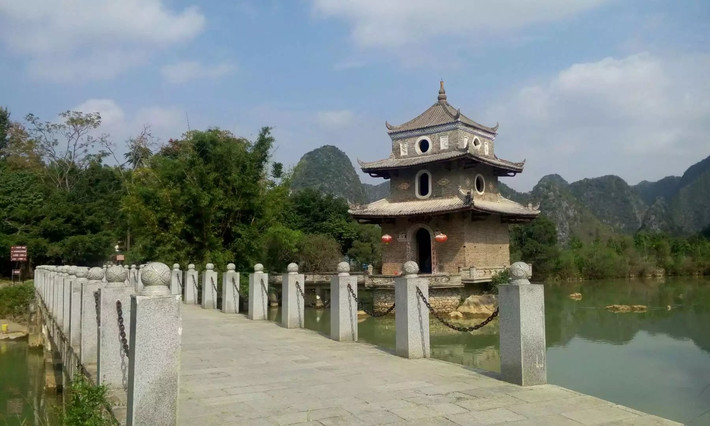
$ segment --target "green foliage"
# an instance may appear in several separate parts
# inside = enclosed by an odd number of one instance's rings
[[[541,216],[534,221],[524,226],[516,226],[512,227],[510,236],[512,257],[532,264],[534,277],[537,279],[548,277],[553,272],[555,260],[559,257],[559,249],[557,245],[557,233],[555,225],[551,220],[544,216]]]
[[[321,234],[310,234],[304,236],[300,243],[299,251],[302,270],[306,272],[332,272],[336,270],[337,264],[342,258],[340,245],[333,237]]]
[[[34,299],[34,289],[31,281],[23,284],[11,285],[0,287],[0,317],[7,318],[21,318],[26,316],[28,312],[30,302]]]
[[[10,117],[10,112],[5,107],[0,107],[0,159],[3,155],[3,151],[6,147],[10,134],[10,128],[11,124]]]
[[[96,386],[92,384],[81,374],[77,373],[72,380],[69,392],[69,402],[66,404],[62,418],[62,424],[67,425],[102,426],[115,425],[116,423],[107,410],[108,404],[106,397],[108,392],[104,385]]]
[[[151,260],[186,263],[214,263],[220,267],[233,260],[238,269],[244,269],[260,260],[263,249],[261,236],[276,222],[274,211],[270,211],[267,196],[269,185],[267,170],[269,154],[274,141],[269,128],[263,128],[255,142],[234,137],[231,133],[217,129],[188,132],[181,141],[175,141],[150,159],[149,167],[137,170],[128,186],[128,194],[123,201],[123,207],[134,235],[134,243],[128,256],[131,262]]]

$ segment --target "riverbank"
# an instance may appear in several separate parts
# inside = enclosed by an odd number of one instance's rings
[[[0,318],[23,326],[28,326],[30,305],[35,297],[33,282],[32,280],[21,283],[13,283],[9,281],[0,281]]]

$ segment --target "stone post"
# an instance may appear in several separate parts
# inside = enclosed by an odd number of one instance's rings
[[[98,291],[100,286],[103,285],[104,268],[94,267],[88,270],[87,279],[89,280],[82,284],[82,311],[80,345],[80,361],[85,367],[90,364],[96,364],[97,360],[97,333],[99,326],[99,317],[100,319]]]
[[[64,265],[60,267],[60,274],[58,274],[57,283],[55,291],[55,312],[56,322],[57,328],[61,330],[63,323],[63,312],[64,286],[65,282],[68,278],[68,266]]]
[[[69,266],[67,269],[68,274],[64,282],[63,289],[63,316],[62,331],[66,338],[68,338],[69,332],[70,319],[71,311],[70,313],[71,301],[71,291],[72,283],[77,280],[76,273],[77,266]]]
[[[134,291],[134,286],[125,284],[128,272],[120,266],[112,266],[106,272],[108,283],[99,289],[100,324],[99,329],[97,356],[97,378],[98,384],[103,384],[110,388],[123,388],[127,387],[129,358],[125,352],[120,337],[119,316],[118,312],[119,302],[121,307],[124,329],[127,339],[129,338],[131,321],[130,312],[130,297]]]
[[[263,320],[267,319],[268,309],[268,274],[263,272],[263,265],[259,263],[254,266],[254,273],[249,273],[249,289],[248,312],[248,318],[254,320]]]
[[[107,281],[106,276],[107,268],[108,270],[108,265],[104,264],[102,267],[104,274],[104,278],[102,280],[105,284]]]
[[[304,274],[298,274],[298,265],[295,263],[290,263],[287,267],[287,273],[283,274],[282,285],[282,312],[281,317],[282,326],[286,328],[304,328],[305,320],[305,279]]]
[[[183,283],[185,295],[184,296],[184,302],[187,304],[196,304],[198,299],[198,273],[195,269],[195,264],[189,264],[188,269],[185,273],[185,280]]]
[[[142,264],[138,266],[138,269],[135,276],[135,285],[134,287],[136,295],[141,293],[143,289],[142,276],[143,270],[146,265]]]
[[[70,319],[69,332],[69,341],[71,346],[78,355],[81,342],[80,338],[81,334],[82,310],[82,287],[87,281],[87,277],[89,268],[85,267],[76,267],[76,278],[71,285]]]
[[[358,323],[357,319],[358,307],[356,299],[357,295],[357,277],[349,275],[350,267],[347,262],[340,262],[337,267],[338,276],[331,278],[330,289],[331,305],[330,328],[330,335],[333,340],[340,341],[358,341]],[[348,287],[349,285],[355,295],[355,298]]]
[[[171,282],[170,284],[171,294],[178,295],[182,295],[182,282],[181,278],[182,276],[182,272],[178,263],[174,263],[171,275]]]
[[[128,284],[134,287],[135,290],[138,287],[136,283],[137,283],[137,268],[135,264],[131,264],[128,273]]]
[[[417,274],[419,270],[418,265],[412,261],[407,261],[404,265],[403,276],[395,278],[395,318],[396,354],[406,358],[430,358],[429,311],[416,291],[418,287],[423,294],[428,299],[428,280],[424,278],[419,278]]]
[[[208,263],[205,270],[202,274],[202,298],[201,305],[203,309],[217,309],[217,273],[214,269],[214,264]]]
[[[130,363],[128,375],[127,416],[127,425],[177,425],[180,362],[181,328],[180,296],[171,294],[169,286],[171,279],[171,272],[168,266],[154,261],[143,268],[141,276],[144,291],[139,295],[132,295],[130,310],[132,320],[130,334]]]
[[[501,365],[501,375],[503,380],[522,386],[532,386],[546,383],[546,350],[544,296],[544,285],[529,284],[530,274],[529,266],[523,262],[517,262],[510,266],[511,278],[510,284],[498,285],[499,293],[498,299],[499,307],[499,330]]]
[[[227,265],[227,271],[223,274],[222,297],[222,313],[239,313],[239,294],[240,276],[235,270],[235,266],[232,262]]]

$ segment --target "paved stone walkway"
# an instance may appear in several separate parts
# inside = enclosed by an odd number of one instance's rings
[[[524,388],[502,382],[462,366],[435,360],[406,360],[366,343],[338,343],[311,330],[288,330],[268,321],[251,321],[241,315],[229,315],[184,304],[179,422],[186,425],[269,425],[302,424],[321,425],[360,424],[481,425],[485,424],[562,425],[572,424],[667,425],[676,423],[553,385]]]

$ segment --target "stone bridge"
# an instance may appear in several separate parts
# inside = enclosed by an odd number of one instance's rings
[[[527,283],[524,265],[513,269],[513,282],[499,287],[502,375],[429,359],[428,279],[417,276],[416,264],[406,264],[404,274],[395,281],[396,350],[392,353],[372,345],[357,342],[357,278],[349,275],[347,264],[340,264],[338,275],[331,279],[331,326],[329,337],[304,328],[304,277],[293,264],[282,278],[282,324],[267,321],[269,277],[258,264],[249,276],[249,299],[247,315],[239,314],[239,275],[231,264],[220,280],[211,264],[200,274],[193,267],[184,272],[155,262],[138,269],[41,266],[35,270],[35,284],[47,347],[63,364],[66,375],[78,373],[110,388],[112,414],[121,424],[164,425],[405,424],[477,425],[482,424],[676,424],[670,421],[546,383],[542,286]],[[219,292],[222,302],[219,311],[217,301]]]

